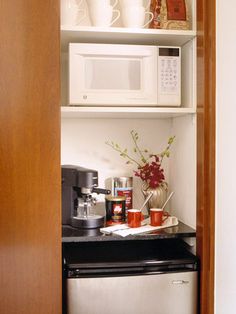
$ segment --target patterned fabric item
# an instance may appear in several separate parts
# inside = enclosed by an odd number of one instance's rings
[[[191,21],[190,10],[188,1],[184,0],[151,0],[150,10],[154,15],[154,19],[150,24],[149,28],[160,29],[168,29],[187,30],[191,28]]]

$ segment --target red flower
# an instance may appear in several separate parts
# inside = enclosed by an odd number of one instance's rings
[[[161,168],[160,160],[158,156],[156,155],[151,155],[150,157],[154,158],[154,161],[150,162],[148,162],[143,166],[138,168],[138,170],[134,172],[136,176],[141,178],[141,180],[147,183],[149,187],[154,188],[158,187],[165,179],[164,175],[164,171],[163,168]]]

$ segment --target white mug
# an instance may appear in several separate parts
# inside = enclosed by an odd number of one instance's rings
[[[144,6],[146,10],[150,8],[150,4],[151,0],[147,0],[146,6],[144,5],[143,0],[119,0],[120,4],[122,9],[126,7],[140,7]]]
[[[89,11],[91,19],[92,24],[93,26],[102,27],[108,27],[112,25],[120,16],[120,11],[118,10],[113,10],[113,7],[110,5],[102,7],[97,5],[95,5],[90,7],[89,6]],[[113,13],[116,13],[117,15],[112,21]]]
[[[112,1],[108,0],[87,0],[88,7],[95,6],[105,7],[108,6],[112,5],[113,8],[117,5],[118,1],[119,0],[115,0],[113,4],[109,3]]]
[[[122,18],[124,27],[133,28],[142,28],[149,24],[152,20],[154,16],[152,12],[145,12],[145,9],[146,8],[137,6],[138,7],[125,7],[122,11]],[[150,16],[149,20],[145,23],[145,16],[148,15]]]
[[[80,23],[86,16],[86,11],[82,9],[79,9],[79,7],[82,2],[82,0],[78,1],[74,0],[61,0],[61,25],[76,25]]]

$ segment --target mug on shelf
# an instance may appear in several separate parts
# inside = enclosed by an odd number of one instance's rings
[[[88,7],[96,6],[105,7],[110,5],[114,8],[117,5],[118,1],[119,0],[114,0],[112,4],[110,0],[87,0],[87,3]]]
[[[133,28],[143,28],[149,24],[153,19],[154,16],[152,12],[146,12],[145,8],[142,6],[127,6],[122,9],[122,15],[123,25],[124,27]],[[145,23],[145,18],[148,14],[150,16],[149,20]]]
[[[128,215],[128,226],[131,228],[137,228],[141,226],[141,222],[143,219],[144,218],[142,212],[140,210],[136,209],[130,209],[127,211]]]
[[[115,22],[120,16],[120,11],[118,10],[113,10],[113,9],[112,5],[101,6],[97,5],[93,5],[89,7],[89,11],[91,20],[93,26],[102,27],[108,27],[115,23]],[[117,16],[113,19],[112,20],[114,12]]]
[[[78,25],[86,16],[86,10],[82,9],[79,9],[80,6],[83,0],[78,1],[74,0],[61,0],[61,25],[65,25],[72,26]]]
[[[150,225],[153,226],[161,226],[164,221],[169,217],[169,214],[166,212],[161,208],[151,208],[150,211]]]
[[[119,0],[120,5],[122,9],[128,6],[129,7],[140,7],[144,6],[145,8],[145,10],[149,10],[150,6],[151,0],[144,1],[142,0]]]

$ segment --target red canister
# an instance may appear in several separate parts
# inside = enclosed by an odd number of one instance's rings
[[[119,224],[124,223],[126,218],[125,209],[125,200],[126,200],[124,196],[112,196],[108,195],[110,196],[106,196],[106,224],[108,225]]]
[[[125,196],[126,202],[125,200],[126,213],[127,215],[127,210],[133,208],[132,200],[133,196],[133,178],[131,177],[116,177],[114,178],[113,179],[113,192],[115,196]]]

